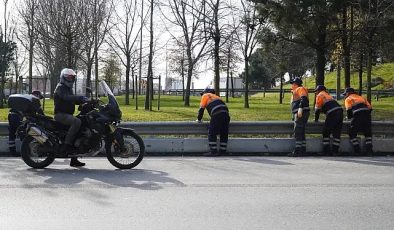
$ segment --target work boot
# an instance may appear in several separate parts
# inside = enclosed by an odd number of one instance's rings
[[[203,153],[203,156],[208,157],[215,157],[220,155],[218,153],[217,150],[210,150],[209,152]]]
[[[339,146],[337,146],[333,145],[332,150],[332,156],[339,156]]]
[[[360,155],[361,154],[361,150],[360,145],[354,145],[353,148],[355,154]]]
[[[301,149],[301,153],[300,154],[301,156],[305,156],[306,154],[306,146],[302,146]]]
[[[221,150],[223,149],[219,150],[219,154],[217,155],[226,155],[226,150]]]
[[[324,156],[328,156],[332,154],[331,153],[330,146],[328,145],[323,145],[323,154]]]
[[[73,167],[81,167],[85,166],[85,163],[81,162],[75,157],[73,157],[72,159],[71,157],[70,166]]]
[[[366,147],[366,151],[368,156],[373,156],[373,152],[372,145],[368,144],[364,147]]]
[[[12,156],[19,156],[21,155],[17,152],[15,146],[14,148],[10,147],[12,148],[9,148],[9,151]]]

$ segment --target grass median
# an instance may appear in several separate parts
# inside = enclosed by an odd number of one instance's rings
[[[196,120],[199,104],[200,97],[195,96],[191,96],[190,107],[183,107],[182,96],[176,96],[162,95],[160,101],[160,110],[157,110],[158,99],[156,95],[153,104],[153,111],[148,111],[144,110],[144,96],[139,96],[138,101],[138,110],[135,109],[135,100],[130,97],[130,105],[125,105],[124,101],[124,96],[117,96],[123,114],[122,121],[192,121]],[[279,104],[279,95],[272,93],[266,93],[264,98],[261,94],[250,97],[249,103],[250,108],[244,109],[244,98],[230,98],[227,104],[229,108],[232,121],[264,121],[287,120],[291,120],[290,107],[290,93],[285,94],[283,104]],[[380,98],[379,101],[371,101],[374,108],[372,115],[373,120],[394,120],[394,97]],[[53,99],[45,99],[45,114],[49,116],[53,116],[54,110]],[[0,109],[0,121],[7,121],[8,108]],[[209,115],[205,111],[204,120],[209,120]],[[313,102],[313,94],[310,95],[311,109]],[[338,102],[343,105],[343,99]],[[310,119],[313,120],[313,110]]]

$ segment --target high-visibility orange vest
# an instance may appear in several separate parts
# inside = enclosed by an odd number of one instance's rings
[[[315,107],[315,111],[320,110],[327,115],[328,114],[332,112],[337,110],[342,109],[341,107],[335,99],[329,94],[325,91],[322,91],[317,94],[316,99]]]
[[[222,112],[224,112],[228,113],[228,109],[226,105],[220,97],[215,94],[210,93],[206,93],[202,96],[200,104],[200,108],[205,108],[207,109],[210,116],[212,116]]]
[[[352,110],[353,115],[354,114],[361,111],[370,110],[372,109],[372,107],[368,101],[363,97],[357,94],[353,93],[354,94],[350,94],[345,100],[345,106],[346,110]]]
[[[299,108],[301,108],[304,110],[310,110],[309,106],[308,91],[307,89],[302,86],[300,86],[293,90],[292,91],[292,100],[291,98],[292,112],[295,113],[296,113]]]

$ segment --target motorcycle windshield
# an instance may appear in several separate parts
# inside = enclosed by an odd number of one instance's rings
[[[108,99],[108,103],[106,106],[106,111],[112,116],[120,119],[121,117],[121,112],[119,106],[115,97],[112,91],[105,81],[101,81],[100,84],[101,87],[104,93],[107,97]]]

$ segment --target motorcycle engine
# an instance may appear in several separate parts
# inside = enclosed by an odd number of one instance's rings
[[[82,136],[75,141],[75,147],[78,148],[79,152],[84,154],[89,152],[93,153],[101,149],[102,145],[101,141],[101,137],[99,134],[93,133],[88,129],[87,129],[82,132]]]

